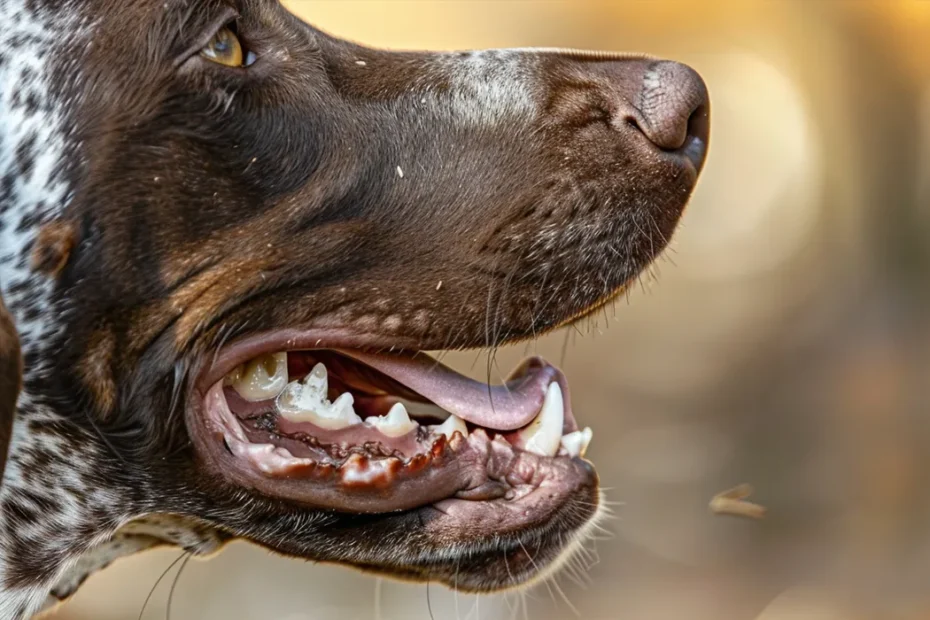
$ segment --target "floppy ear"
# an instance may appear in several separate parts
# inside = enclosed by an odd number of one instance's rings
[[[4,470],[12,429],[17,398],[21,387],[22,375],[22,362],[19,342],[16,330],[10,315],[0,297],[0,481]]]

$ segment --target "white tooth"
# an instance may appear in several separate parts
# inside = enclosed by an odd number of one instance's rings
[[[262,356],[254,359],[247,363],[239,376],[235,378],[232,386],[238,394],[248,401],[255,402],[266,400],[277,397],[284,389],[288,382],[287,353],[276,353]]]
[[[432,426],[428,428],[435,434],[444,434],[448,439],[452,439],[455,432],[459,432],[464,437],[468,437],[468,432],[466,424],[462,419],[454,415],[450,415],[441,425]]]
[[[300,382],[291,382],[276,401],[278,413],[286,419],[296,422],[309,422],[321,428],[329,430],[338,430],[361,423],[361,418],[353,411],[354,396],[348,392],[344,393],[331,403],[327,398],[328,384],[327,372],[324,364],[317,364],[310,373]]]
[[[388,437],[399,437],[407,434],[419,426],[411,420],[405,407],[402,403],[395,403],[391,408],[386,416],[369,418],[365,421]]]
[[[576,431],[565,435],[561,438],[561,445],[568,453],[572,457],[584,457],[590,443],[593,437],[593,432],[590,428],[586,428],[580,431]]]
[[[355,413],[353,405],[354,401],[353,394],[346,392],[342,394],[329,406],[327,414],[318,424],[324,428],[335,429],[343,428],[361,423],[362,419]]]
[[[540,412],[534,420],[518,434],[524,450],[543,456],[555,456],[558,452],[561,442],[564,419],[564,408],[562,391],[558,383],[553,382],[548,389]]]
[[[304,389],[301,383],[295,381],[288,384],[276,400],[276,404],[280,412],[288,412],[299,411],[299,406],[303,395]]]
[[[310,390],[319,395],[321,399],[327,398],[328,390],[328,373],[325,365],[321,363],[317,363],[309,374],[303,379],[302,383],[305,389]]]

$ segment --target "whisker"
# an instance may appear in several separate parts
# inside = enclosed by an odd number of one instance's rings
[[[189,562],[193,556],[192,552],[188,552],[175,576],[170,589],[167,603],[166,614],[166,620],[171,620],[171,613],[175,591],[177,587],[181,576]]]
[[[435,618],[432,607],[431,603],[430,592],[430,585],[431,585],[429,581],[427,581],[426,588],[426,597],[428,612],[430,616],[431,620],[435,620]]]
[[[167,567],[161,574],[149,592],[144,602],[138,618],[140,620],[143,618],[145,610],[160,583],[175,566],[186,556],[188,552],[184,551],[174,560]]]

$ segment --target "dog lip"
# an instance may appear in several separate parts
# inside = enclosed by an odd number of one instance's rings
[[[220,420],[210,416],[210,410],[218,401],[209,404],[207,398],[194,394],[186,412],[188,426],[195,449],[207,469],[226,478],[235,485],[254,490],[269,497],[294,501],[309,507],[359,514],[380,514],[419,507],[452,495],[467,486],[473,473],[474,459],[460,458],[470,452],[461,448],[459,458],[451,458],[449,443],[433,461],[437,466],[417,468],[417,459],[413,459],[398,471],[387,471],[388,485],[379,485],[377,481],[355,489],[338,480],[336,464],[321,463],[313,467],[300,467],[291,474],[282,476],[268,476],[251,466],[243,463],[223,446],[225,431]]]

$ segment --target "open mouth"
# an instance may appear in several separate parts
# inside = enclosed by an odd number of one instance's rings
[[[220,377],[210,372],[198,393],[202,405],[193,407],[192,434],[210,462],[233,480],[268,494],[325,508],[358,513],[381,513],[439,504],[444,500],[499,501],[514,505],[525,504],[544,489],[547,497],[530,503],[556,509],[560,498],[571,494],[580,480],[589,486],[594,472],[583,459],[593,431],[578,426],[571,410],[567,383],[561,371],[539,358],[526,359],[501,385],[491,385],[464,377],[422,352],[378,353],[356,348],[295,348],[260,352],[246,350],[247,359],[230,351]]]

